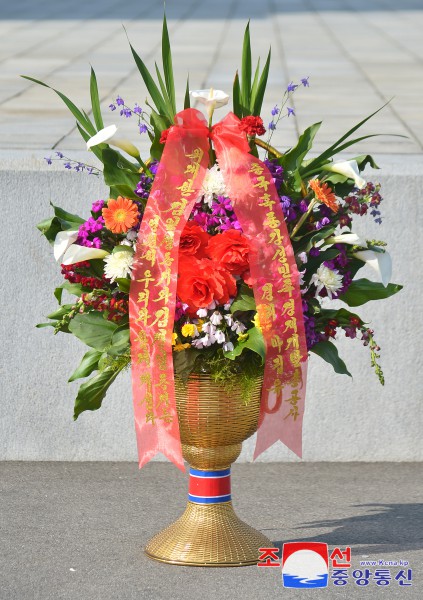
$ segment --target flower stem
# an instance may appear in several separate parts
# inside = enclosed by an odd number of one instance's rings
[[[290,237],[293,238],[298,231],[306,220],[312,211],[314,207],[317,203],[317,200],[314,198],[309,204],[307,212],[303,214],[292,231]]]

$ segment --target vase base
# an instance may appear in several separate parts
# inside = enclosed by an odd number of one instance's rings
[[[244,566],[257,564],[259,556],[259,548],[264,547],[268,548],[273,546],[268,538],[239,519],[234,512],[231,501],[217,504],[200,504],[188,502],[187,508],[180,518],[150,540],[145,549],[147,556],[158,561],[176,565],[212,567]]]

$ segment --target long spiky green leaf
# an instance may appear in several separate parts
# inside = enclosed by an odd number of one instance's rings
[[[249,29],[250,21],[248,21],[245,31],[244,35],[242,55],[241,76],[241,83],[242,103],[245,107],[249,107],[250,102],[251,88],[252,66],[251,50],[250,35]]]
[[[176,108],[175,89],[172,59],[170,42],[166,17],[164,13],[162,35],[162,54],[163,68],[167,91],[173,113],[176,114]]]
[[[93,117],[98,130],[104,128],[104,125],[101,113],[99,97],[97,81],[94,69],[91,66],[90,87],[90,92],[92,109]]]

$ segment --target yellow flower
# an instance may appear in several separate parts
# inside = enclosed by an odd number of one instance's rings
[[[242,342],[248,339],[249,335],[248,333],[242,333],[237,337],[238,341]]]
[[[177,334],[176,333],[172,333],[172,345],[174,346],[176,343],[177,338]]]
[[[260,322],[258,313],[256,313],[252,322],[259,331],[262,332],[262,329],[260,325]]]
[[[178,344],[174,345],[173,350],[174,351],[179,352],[191,347],[192,346],[188,343],[183,343],[185,344]]]
[[[199,319],[197,324],[196,324],[198,332],[201,332],[202,330],[202,326],[204,322],[204,320],[203,319]]]
[[[194,335],[195,331],[195,327],[194,325],[190,323],[187,323],[182,327],[181,332],[184,337],[191,337]]]

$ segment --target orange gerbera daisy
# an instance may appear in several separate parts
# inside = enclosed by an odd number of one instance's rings
[[[321,202],[328,206],[332,211],[336,213],[339,209],[339,205],[336,199],[335,195],[332,190],[326,182],[321,183],[318,179],[313,179],[309,181],[309,187],[314,191],[316,199]]]
[[[102,215],[105,221],[105,227],[114,233],[124,233],[136,224],[138,220],[138,209],[135,203],[129,199],[120,196],[116,199],[108,199],[107,207],[102,209]]]

